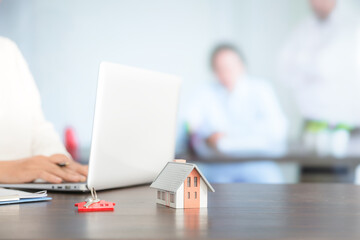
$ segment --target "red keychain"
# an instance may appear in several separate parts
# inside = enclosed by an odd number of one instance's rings
[[[114,209],[115,203],[109,202],[102,200],[100,202],[94,203],[87,207],[83,207],[88,203],[84,201],[85,202],[76,203],[75,206],[78,207],[78,211],[81,212],[85,212],[102,211],[114,211]]]
[[[96,192],[93,187],[91,190],[91,193],[92,197],[87,199],[86,201],[78,203],[75,204],[76,207],[78,207],[78,212],[85,212],[104,211],[114,211],[114,209],[115,203],[111,202],[106,202],[108,201],[98,199],[97,196]]]

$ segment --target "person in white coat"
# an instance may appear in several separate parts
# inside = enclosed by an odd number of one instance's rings
[[[40,179],[53,183],[59,183],[63,181],[76,182],[85,181],[87,174],[87,167],[74,162],[64,147],[59,137],[50,123],[44,117],[41,106],[40,96],[38,90],[24,58],[15,43],[8,39],[0,37],[0,183],[25,183]],[[57,164],[65,164],[65,167],[61,167]]]
[[[273,89],[268,82],[258,79],[247,74],[243,59],[240,53],[233,45],[223,44],[215,48],[211,58],[211,62],[217,81],[211,85],[202,89],[192,104],[189,111],[189,124],[192,135],[192,144],[196,153],[204,158],[218,155],[235,156],[261,156],[278,155],[284,153],[286,149],[287,125],[286,119],[279,105]],[[221,163],[213,164],[200,164],[202,169],[211,182],[245,182],[278,183],[282,182],[281,174],[275,164],[267,161],[226,164]]]
[[[286,43],[280,57],[279,71],[280,77],[285,84],[291,89],[299,109],[305,120],[310,121],[323,121],[330,125],[344,124],[354,126],[360,126],[360,77],[359,73],[360,69],[360,28],[358,16],[359,12],[355,7],[351,9],[346,5],[347,1],[325,0],[308,0],[314,14],[305,19],[301,23],[294,31]]]

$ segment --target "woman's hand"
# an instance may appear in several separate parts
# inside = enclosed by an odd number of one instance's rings
[[[75,162],[66,156],[62,154],[57,154],[49,157],[41,156],[36,156],[29,158],[11,161],[0,161],[0,183],[23,183],[32,182],[37,179],[41,179],[47,182],[53,183],[70,182],[82,182],[86,181],[88,167]],[[62,164],[65,163],[65,167],[61,167],[57,164]]]

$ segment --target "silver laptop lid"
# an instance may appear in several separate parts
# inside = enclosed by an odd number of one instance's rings
[[[88,187],[93,187],[97,190],[135,185],[151,182],[168,161],[174,159],[176,121],[181,81],[179,77],[112,63],[104,62],[100,65],[93,131],[89,166]]]

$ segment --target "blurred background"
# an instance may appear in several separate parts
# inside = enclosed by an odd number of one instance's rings
[[[53,123],[58,133],[65,138],[66,129],[73,135],[81,158],[87,160],[91,139],[92,125],[99,63],[104,60],[183,76],[183,82],[177,134],[176,155],[199,163],[212,182],[255,182],[276,183],[306,181],[313,182],[322,181],[357,182],[357,166],[360,162],[360,142],[357,137],[360,124],[360,80],[359,76],[360,49],[359,0],[332,1],[328,0],[309,1],[303,0],[217,0],[177,1],[155,0],[149,1],[131,0],[1,0],[0,5],[0,35],[11,39],[17,43],[28,63],[41,94],[43,109],[47,119]],[[238,83],[236,88],[249,89],[248,93],[230,92],[224,97],[220,91],[228,88],[219,80],[231,60],[239,63],[237,79],[248,79],[250,83],[243,88]],[[212,100],[215,108],[207,109],[205,101],[209,104]],[[241,100],[242,94],[247,96],[246,101]],[[266,138],[266,143],[257,144]]]

